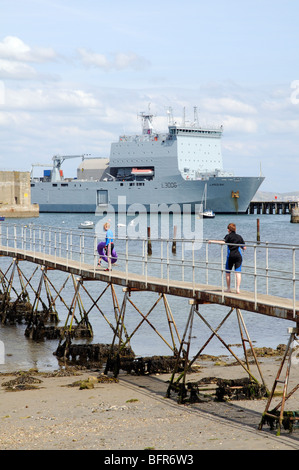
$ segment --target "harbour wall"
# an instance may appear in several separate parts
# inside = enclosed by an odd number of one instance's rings
[[[30,172],[10,171],[0,171],[0,216],[4,216],[6,218],[33,217],[39,217],[39,204],[31,204],[31,197],[30,176]]]

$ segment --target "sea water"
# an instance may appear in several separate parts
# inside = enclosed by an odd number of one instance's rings
[[[260,241],[294,246],[299,244],[299,224],[290,224],[290,215],[253,214],[249,215],[218,215],[213,219],[203,219],[200,238],[222,240],[227,232],[227,226],[231,221],[237,225],[237,232],[242,235],[246,243],[255,243],[257,239],[257,219],[259,219]],[[0,373],[15,370],[25,370],[36,366],[41,372],[58,369],[58,362],[54,353],[58,344],[58,340],[33,341],[24,336],[26,324],[12,325],[0,325]],[[130,345],[137,356],[170,355],[172,343],[164,305],[162,299],[148,317],[149,323],[144,321],[132,338]],[[251,312],[243,311],[242,313],[250,339],[255,347],[268,347],[275,348],[282,343],[286,344],[288,340],[288,327],[294,326],[292,322]],[[115,320],[111,292],[109,288],[99,302],[100,310],[95,307],[90,310],[88,317],[93,329],[94,336],[91,343],[112,343],[113,331],[105,320],[104,315],[115,325]],[[99,217],[89,214],[47,214],[41,213],[38,219],[6,219],[8,224],[48,226],[64,229],[77,229],[79,224],[85,220],[92,220],[95,224],[100,223]],[[183,336],[190,308],[188,299],[172,296],[166,296],[180,336]],[[241,341],[238,322],[234,311],[220,329],[219,334],[226,344],[237,345],[232,347],[237,355]],[[191,356],[197,353],[211,335],[211,331],[199,317],[195,314],[191,343]],[[213,328],[217,327],[230,309],[216,304],[200,305],[199,310]],[[158,298],[158,294],[145,292],[131,294],[131,300],[145,316]],[[127,334],[131,334],[143,318],[132,305],[128,304],[124,322]],[[228,350],[218,338],[214,337],[202,353],[216,355],[229,355]],[[86,286],[95,301],[106,285],[100,282],[89,282]],[[58,290],[68,274],[53,270],[50,274]],[[66,302],[69,306],[73,296],[73,287],[70,283],[61,293]],[[291,265],[285,262],[284,254],[277,251],[277,266],[291,271]],[[22,262],[21,267],[29,277],[34,269],[34,264]],[[282,296],[280,279],[278,275],[272,294]],[[59,326],[63,326],[67,315],[66,308],[58,311],[60,321]],[[120,307],[124,295],[122,288],[116,285],[115,289]],[[6,270],[12,260],[0,257],[1,269]],[[87,312],[93,301],[85,294],[84,307]],[[246,290],[247,281],[243,275],[241,289]],[[202,255],[204,247],[197,251],[198,256]],[[172,237],[172,226],[170,222],[170,237]],[[251,256],[245,252],[244,263],[246,263],[246,256]],[[153,238],[157,235],[153,229]],[[125,222],[132,221],[133,216]],[[85,340],[77,340],[80,344]],[[177,348],[179,344],[176,338]]]

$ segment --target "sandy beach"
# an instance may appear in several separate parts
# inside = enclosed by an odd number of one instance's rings
[[[31,371],[26,372],[24,383],[37,388],[26,390],[20,388],[20,373],[0,374],[0,413],[1,429],[0,450],[133,450],[183,451],[210,450],[299,450],[299,429],[294,429],[292,433],[283,429],[280,436],[266,424],[261,431],[257,429],[266,405],[266,399],[242,400],[218,402],[211,398],[200,403],[178,404],[176,394],[172,393],[169,399],[166,395],[170,374],[135,376],[121,372],[117,380],[102,375],[100,370],[79,370],[72,369],[59,373],[48,374]],[[230,379],[246,377],[246,373],[240,365],[225,366],[214,361],[206,361],[201,364],[199,371],[188,375],[187,381],[195,382],[206,377],[218,377]],[[267,387],[271,389],[282,358],[272,357],[258,360]],[[299,410],[298,390],[286,402],[285,410]],[[298,383],[298,365],[292,367],[288,391]],[[79,384],[88,379],[91,388],[82,389]],[[276,396],[272,402],[272,409],[281,399]]]

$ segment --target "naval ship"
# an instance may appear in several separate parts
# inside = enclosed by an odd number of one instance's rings
[[[110,207],[116,212],[125,212],[133,204],[138,203],[143,205],[147,211],[160,212],[162,207],[188,207],[192,214],[196,212],[200,204],[214,213],[245,213],[251,201],[264,179],[262,176],[250,177],[238,177],[224,171],[223,166],[221,148],[222,126],[199,126],[196,108],[194,108],[194,120],[187,123],[183,117],[181,125],[175,122],[169,112],[167,133],[156,132],[153,125],[154,116],[149,112],[140,114],[142,122],[142,132],[137,135],[121,135],[117,142],[112,142],[109,159],[100,158],[94,159],[82,155],[82,161],[77,170],[77,177],[71,179],[63,177],[62,163],[67,158],[73,158],[79,156],[53,156],[52,170],[44,170],[43,177],[31,177],[31,202],[39,205],[40,212],[58,213],[96,213]]]

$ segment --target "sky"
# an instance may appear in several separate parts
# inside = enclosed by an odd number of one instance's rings
[[[49,165],[54,155],[87,155],[108,158],[111,144],[123,133],[134,134],[141,132],[141,122],[137,115],[149,109],[155,117],[154,123],[157,131],[165,131],[167,127],[167,110],[171,107],[175,118],[179,123],[185,110],[186,118],[192,120],[195,106],[202,125],[223,125],[222,150],[224,168],[238,176],[257,176],[261,173],[266,179],[259,190],[281,193],[299,191],[299,30],[298,26],[299,4],[296,0],[209,0],[164,0],[147,2],[115,0],[109,2],[100,0],[0,0],[0,170],[30,171],[33,164]],[[68,159],[63,164],[64,176],[75,176],[80,159]],[[34,169],[35,175],[46,169],[41,166]]]

